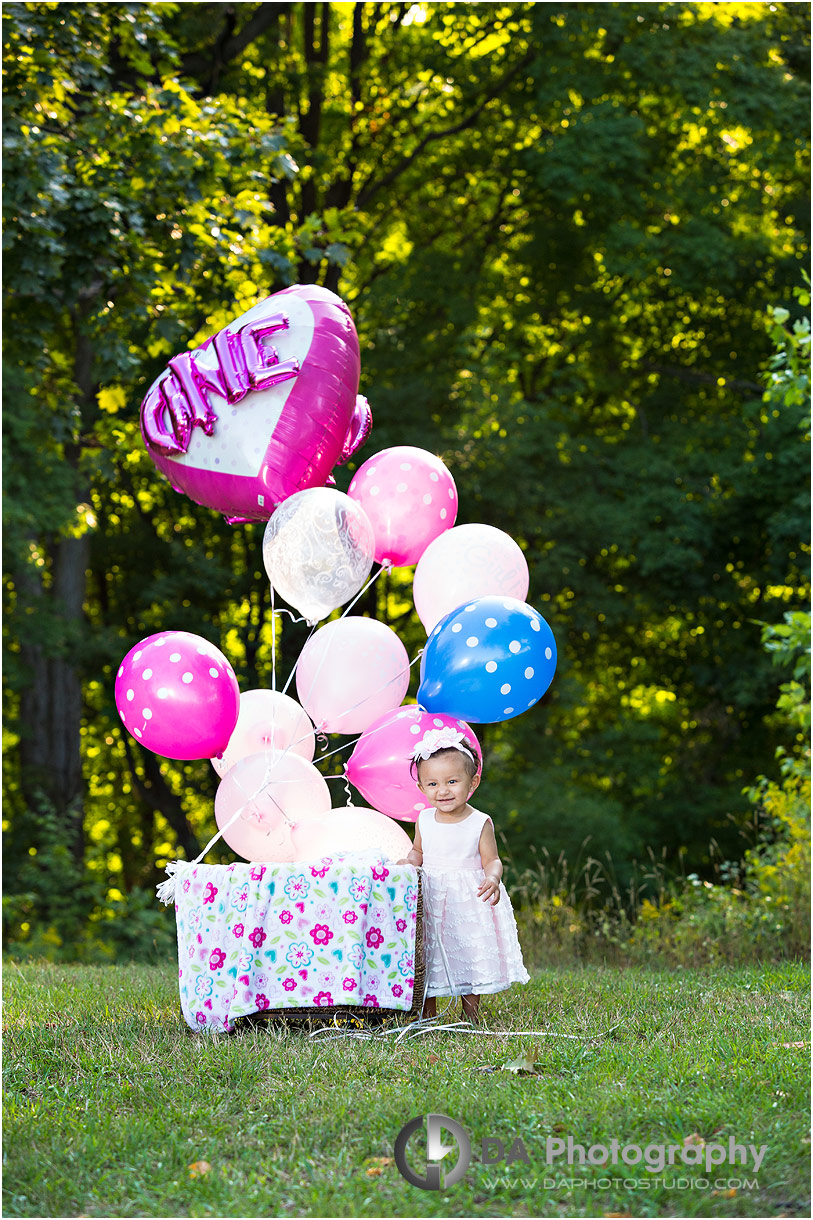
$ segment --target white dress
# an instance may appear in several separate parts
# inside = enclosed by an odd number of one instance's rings
[[[507,988],[514,982],[528,982],[529,976],[522,959],[512,907],[504,886],[500,883],[500,902],[493,906],[478,896],[477,891],[485,876],[479,851],[480,834],[489,816],[475,810],[459,823],[437,822],[434,807],[419,813],[418,824],[423,852],[424,940],[428,997],[495,993]]]

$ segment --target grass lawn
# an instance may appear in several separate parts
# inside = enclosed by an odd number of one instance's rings
[[[254,1028],[216,1039],[187,1030],[180,1017],[173,960],[162,966],[57,966],[44,963],[6,965],[4,1017],[5,1138],[3,1187],[5,1216],[607,1216],[809,1216],[809,969],[797,964],[692,971],[597,967],[543,970],[528,985],[484,1002],[487,1028],[497,1031],[543,1030],[579,1038],[434,1033],[395,1044],[394,1038],[322,1040],[288,1028]],[[408,1119],[441,1113],[463,1124],[475,1154],[462,1182],[436,1191],[422,1190],[403,1179],[392,1159],[395,1138]],[[546,1163],[546,1139],[568,1140],[584,1146],[676,1145],[701,1162],[648,1173],[643,1165]],[[705,1169],[706,1146],[738,1144],[768,1145],[758,1173],[750,1162]],[[426,1167],[426,1131],[410,1140],[408,1157],[419,1175]],[[478,1158],[485,1137],[493,1158],[502,1146],[529,1158],[485,1164]],[[505,1066],[523,1055],[534,1070],[523,1075]]]

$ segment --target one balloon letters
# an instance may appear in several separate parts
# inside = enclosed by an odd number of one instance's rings
[[[198,348],[174,356],[141,403],[141,431],[152,460],[174,487],[198,503],[223,513],[231,521],[267,521],[279,504],[297,491],[325,484],[335,464],[347,460],[370,431],[369,407],[358,395],[360,365],[358,337],[349,311],[339,297],[318,285],[289,287],[254,306]]]

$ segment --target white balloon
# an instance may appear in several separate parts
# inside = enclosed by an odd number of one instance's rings
[[[288,751],[302,757],[307,761],[312,761],[316,749],[312,723],[302,707],[292,698],[280,692],[264,689],[244,691],[240,696],[238,720],[223,754],[210,759],[217,773],[222,777],[241,759],[250,755],[270,751]]]
[[[328,814],[293,828],[292,835],[296,860],[317,859],[321,856],[341,852],[369,851],[379,853],[389,860],[403,859],[412,847],[410,836],[393,819],[367,807],[347,806],[334,809]]]
[[[333,733],[360,733],[381,716],[401,703],[408,689],[410,672],[409,660],[403,643],[391,628],[377,620],[359,616],[349,616],[325,624],[308,639],[301,652],[297,665],[296,681],[299,698],[318,730]]]
[[[263,543],[263,561],[273,588],[311,623],[315,623],[346,602],[361,589],[371,570],[375,549],[373,528],[363,508],[348,496],[332,488],[310,488],[292,495],[281,504],[267,523]]]
[[[413,579],[413,597],[416,610],[428,635],[444,616],[467,602],[484,596],[503,595],[525,601],[529,588],[529,569],[521,548],[507,533],[486,524],[473,523],[453,527],[432,541],[418,561]]]

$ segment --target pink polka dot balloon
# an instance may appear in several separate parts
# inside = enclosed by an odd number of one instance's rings
[[[115,685],[116,706],[126,729],[146,748],[167,758],[187,760],[212,757],[224,751],[236,724],[239,711],[239,688],[233,669],[226,657],[211,643],[198,635],[181,631],[163,631],[146,638],[127,653],[118,670]]]
[[[374,455],[359,468],[348,489],[349,496],[361,505],[372,525],[376,543],[375,558],[378,563],[388,562],[394,566],[407,566],[417,563],[429,543],[454,525],[458,508],[458,496],[453,478],[441,459],[422,449],[410,446],[396,446]]]

